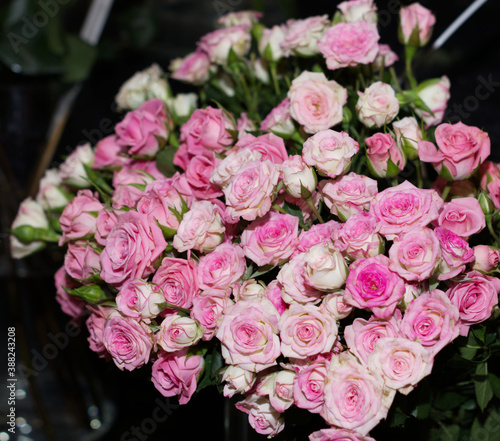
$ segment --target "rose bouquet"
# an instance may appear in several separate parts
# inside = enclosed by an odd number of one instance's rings
[[[448,349],[475,371],[459,401],[440,395],[440,424],[445,427],[454,411],[484,410],[494,395],[499,398],[500,379],[488,370],[488,359],[497,352],[499,239],[496,233],[500,207],[500,168],[488,160],[491,140],[480,128],[442,122],[451,87],[446,76],[418,82],[412,71],[412,59],[430,38],[435,16],[417,3],[401,8],[399,36],[404,52],[404,70],[398,78],[394,65],[399,56],[379,38],[376,7],[370,0],[342,2],[333,17],[316,16],[266,28],[257,12],[230,13],[219,20],[220,28],[202,37],[193,53],[172,62],[168,76],[157,65],[138,73],[122,86],[115,101],[126,113],[112,134],[94,145],[81,145],[58,167],[45,172],[36,199],[25,199],[12,226],[11,255],[20,259],[52,242],[65,249],[64,264],[55,275],[56,296],[64,312],[76,320],[85,318],[90,349],[122,370],[144,370],[162,395],[187,403],[197,389],[216,384],[226,397],[239,397],[235,407],[248,414],[251,426],[259,433],[275,437],[284,427],[286,416],[294,412],[317,415],[324,428],[311,434],[309,440],[374,440],[369,435],[383,419],[434,418],[425,399],[411,408],[404,400],[433,370],[437,358]],[[173,94],[169,81],[189,83],[197,93]],[[477,430],[485,421],[473,420]]]

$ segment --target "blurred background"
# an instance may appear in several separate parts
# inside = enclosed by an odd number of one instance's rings
[[[263,12],[262,22],[269,26],[294,18],[325,14],[332,16],[339,2],[314,0],[150,0],[140,1],[116,0],[111,8],[98,44],[94,47],[80,40],[79,33],[92,2],[88,0],[2,0],[0,10],[2,37],[0,44],[0,270],[2,338],[7,341],[7,326],[16,326],[18,373],[16,413],[18,427],[15,436],[9,435],[6,416],[8,412],[6,388],[0,387],[0,441],[99,440],[158,440],[169,436],[173,439],[196,439],[209,433],[218,439],[265,439],[246,432],[246,414],[237,415],[214,390],[206,390],[180,409],[173,400],[161,398],[145,374],[118,371],[113,364],[104,362],[88,349],[86,328],[74,332],[68,343],[62,335],[70,335],[68,321],[55,300],[52,275],[62,265],[62,254],[55,249],[17,262],[9,258],[7,232],[20,202],[31,193],[46,146],[48,129],[59,99],[77,83],[79,90],[49,166],[55,166],[78,145],[87,142],[95,143],[108,134],[122,117],[113,104],[120,85],[134,74],[156,62],[166,71],[172,59],[191,52],[202,35],[214,29],[218,18],[228,12],[251,9]],[[439,50],[423,52],[416,71],[417,80],[447,75],[451,82],[451,97],[445,119],[479,127],[490,134],[493,160],[500,163],[500,28],[497,23],[500,15],[500,1],[489,0]],[[397,39],[399,1],[377,1],[382,44],[387,43],[402,57],[402,48]],[[421,4],[433,10],[437,18],[432,43],[472,1],[437,2],[421,0]],[[6,344],[0,341],[1,379],[6,365]],[[186,90],[183,85],[171,83],[174,93]],[[297,432],[282,439],[304,439]],[[385,440],[401,436],[396,432],[384,435]]]

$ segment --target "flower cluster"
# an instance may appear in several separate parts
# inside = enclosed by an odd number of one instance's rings
[[[409,69],[406,83],[400,84],[392,66],[399,57],[379,39],[376,7],[371,0],[341,2],[333,19],[321,15],[266,28],[259,22],[260,14],[249,10],[222,17],[219,29],[202,37],[193,53],[172,62],[170,78],[200,87],[200,94],[174,94],[158,65],[136,75],[122,86],[116,101],[127,112],[112,134],[94,145],[79,146],[60,167],[46,171],[36,199],[24,201],[13,224],[11,240],[13,257],[24,257],[51,241],[66,249],[64,264],[55,277],[58,302],[72,318],[86,317],[90,349],[128,371],[152,364],[152,382],[162,395],[187,403],[200,384],[221,383],[225,397],[242,396],[235,406],[247,414],[254,430],[272,437],[283,429],[285,411],[293,406],[320,415],[330,427],[311,434],[310,440],[373,440],[367,435],[388,413],[396,393],[407,394],[432,371],[435,355],[460,335],[467,335],[470,327],[488,320],[497,306],[500,281],[495,277],[500,257],[494,223],[500,206],[500,167],[489,161],[490,139],[480,128],[442,122],[450,90],[447,77],[417,83]],[[400,36],[409,58],[430,39],[435,16],[417,3],[401,9]],[[436,173],[435,183],[425,177]]]

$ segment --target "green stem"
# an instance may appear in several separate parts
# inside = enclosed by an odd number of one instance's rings
[[[445,186],[441,195],[441,196],[444,202],[447,198],[450,192],[451,188],[453,184],[453,181],[447,181],[447,182]]]
[[[391,75],[394,84],[398,90],[398,91],[402,93],[403,91],[399,82],[397,75],[393,66],[389,66],[389,71]]]
[[[417,85],[417,83],[413,75],[411,64],[417,48],[413,46],[409,45],[405,45],[405,50],[406,73],[406,74],[412,89],[416,89]]]
[[[281,94],[279,83],[277,77],[277,63],[273,61],[272,61],[268,64],[270,64],[270,71],[273,84],[276,95],[280,96]]]
[[[417,185],[419,189],[423,188],[423,177],[422,179],[423,174],[422,171],[423,163],[419,161],[415,161],[416,170],[417,174]]]
[[[497,245],[500,245],[500,239],[499,237],[494,230],[491,220],[492,219],[488,219],[487,223],[488,229],[490,233],[493,237],[495,240]]]
[[[311,195],[310,197],[306,199],[306,201],[319,221],[320,223],[324,223],[324,221],[316,208],[312,200],[312,199]]]

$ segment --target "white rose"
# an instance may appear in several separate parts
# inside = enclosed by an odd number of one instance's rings
[[[52,210],[65,207],[70,200],[67,194],[61,186],[62,182],[60,175],[56,169],[47,169],[39,184],[39,189],[35,200],[42,206],[44,210]]]
[[[348,271],[347,266],[341,252],[333,248],[333,244],[325,245],[320,244],[312,246],[305,255],[304,264],[305,262],[305,269],[304,276],[308,284],[321,291],[331,292],[343,286],[347,278]]]
[[[222,377],[222,381],[226,383],[224,387],[223,394],[226,397],[231,397],[237,393],[244,393],[250,390],[254,384],[256,379],[256,373],[243,369],[238,366],[234,365],[229,365],[224,371]]]
[[[59,174],[62,180],[62,182],[70,186],[82,189],[91,187],[87,179],[87,174],[83,165],[91,166],[94,158],[94,153],[89,142],[77,147],[59,167]]]
[[[166,101],[167,108],[169,112],[179,118],[188,118],[197,107],[197,95],[193,93],[189,93],[185,94],[181,93],[182,94],[178,94],[174,97],[167,98]]]
[[[313,168],[309,166],[305,163],[300,155],[294,155],[285,160],[281,169],[284,184],[288,193],[293,197],[298,198],[302,198],[301,191],[302,186],[312,193],[316,188],[317,182],[317,178]]]
[[[392,121],[399,112],[399,102],[392,87],[388,84],[378,81],[369,86],[364,92],[358,92],[359,98],[356,107],[361,123],[370,128],[375,127],[380,127]]]
[[[374,5],[372,0],[352,0],[348,1],[341,2],[337,7],[342,13],[344,21],[349,22],[353,22],[361,20],[376,24],[377,22],[377,12],[376,14],[377,7]]]
[[[427,128],[430,126],[436,125],[442,122],[449,98],[450,98],[450,82],[447,76],[443,76],[438,82],[422,88],[418,92],[419,97],[429,108],[434,113],[432,114],[416,108],[415,111],[423,120]]]
[[[418,141],[423,140],[422,132],[416,119],[412,117],[405,117],[398,121],[394,121],[392,124],[396,137],[397,146],[404,151],[408,155],[410,159],[416,159],[418,156]]]
[[[233,294],[236,301],[259,301],[266,296],[266,290],[264,285],[254,279],[249,279],[240,285],[238,284],[234,287]]]
[[[344,302],[343,298],[344,290],[340,290],[332,293],[327,294],[320,305],[320,309],[324,314],[333,316],[338,320],[345,318],[352,312],[353,306],[348,304]]]
[[[281,45],[285,38],[285,31],[284,26],[280,26],[276,25],[269,29],[264,29],[260,40],[258,44],[259,51],[262,57],[269,61],[277,61],[281,59],[284,55]]]

